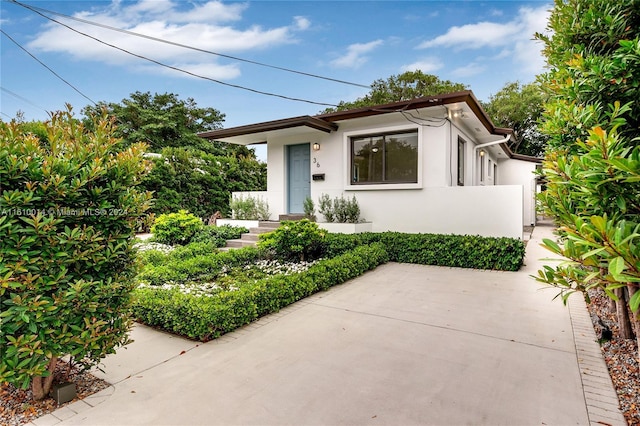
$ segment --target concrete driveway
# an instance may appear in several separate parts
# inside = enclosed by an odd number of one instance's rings
[[[527,247],[527,266],[517,273],[484,271],[390,263],[327,292],[319,293],[211,343],[199,344],[138,325],[133,331],[135,342],[104,361],[102,377],[114,385],[94,396],[62,408],[33,422],[37,425],[59,424],[110,425],[140,424],[153,425],[271,425],[280,424],[303,425],[400,425],[421,424],[444,425],[547,425],[624,424],[589,321],[580,297],[569,309],[553,299],[556,290],[543,290],[529,275],[536,271],[546,253],[538,247],[539,239],[550,234],[550,228],[537,227]]]

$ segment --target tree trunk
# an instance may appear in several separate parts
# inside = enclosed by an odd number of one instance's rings
[[[633,339],[633,332],[630,321],[629,312],[627,301],[625,294],[624,288],[619,288],[614,290],[614,292],[618,299],[616,302],[617,314],[618,325],[619,329],[619,338],[624,339]]]
[[[632,320],[635,326],[635,332],[637,344],[638,352],[638,361],[640,365],[640,309],[636,309],[638,310],[632,312]],[[635,292],[640,291],[640,290],[637,286],[627,282],[627,287],[629,299],[630,301]]]
[[[616,311],[616,302],[614,299],[610,298],[609,299],[609,304],[608,309],[610,313],[615,313]]]
[[[39,400],[44,399],[50,392],[54,377],[53,373],[58,360],[58,356],[53,356],[50,361],[47,369],[50,373],[47,377],[41,376],[33,376],[31,386],[34,400]]]

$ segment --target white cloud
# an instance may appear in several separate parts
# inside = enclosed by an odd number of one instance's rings
[[[160,39],[219,53],[239,52],[255,49],[263,49],[295,42],[293,32],[307,29],[311,24],[306,18],[294,17],[291,26],[265,28],[255,25],[245,28],[241,28],[228,24],[242,19],[242,13],[249,5],[241,3],[228,4],[216,1],[195,4],[168,0],[140,0],[132,4],[115,0],[105,9],[79,12],[76,17]],[[203,53],[66,19],[66,24],[93,37],[131,52],[174,66],[189,64],[190,70],[200,70],[208,76],[212,75],[219,79],[239,76],[238,66],[220,66],[215,63],[216,57]],[[63,53],[80,60],[88,60],[119,65],[130,65],[143,69],[151,69],[140,59],[104,45],[96,41],[71,31],[52,22],[30,42],[28,46],[41,51]]]
[[[309,28],[311,24],[311,22],[306,18],[302,16],[295,16],[294,19],[295,27],[300,30],[305,30]]]
[[[475,61],[464,66],[457,68],[452,71],[452,75],[456,77],[470,77],[482,73],[486,69],[486,65],[479,64]]]
[[[184,63],[174,64],[175,67],[186,71],[196,75],[205,77],[216,80],[227,80],[235,78],[240,75],[240,69],[235,65],[221,65],[211,62],[209,63]],[[151,65],[144,65],[136,67],[137,71],[143,73],[160,74],[174,76],[198,78],[183,72],[164,67],[155,67]]]
[[[541,45],[532,39],[537,31],[544,34],[549,15],[550,5],[544,5],[536,8],[526,7],[520,8],[516,17],[508,22],[490,22],[486,21],[460,26],[453,26],[445,33],[420,44],[417,49],[448,48],[458,51],[469,49],[496,49],[495,58],[511,57],[513,62],[517,64],[522,72],[533,75],[542,71],[544,63],[544,59],[541,54]],[[469,76],[474,68],[469,65],[458,69],[459,76]]]
[[[358,43],[347,46],[347,52],[342,56],[331,61],[331,65],[341,68],[357,68],[365,63],[369,58],[365,55],[384,43],[382,40],[376,40],[366,43]]]
[[[435,47],[452,47],[457,50],[470,49],[475,49],[483,47],[495,47],[502,46],[508,43],[508,40],[516,36],[519,30],[518,25],[511,23],[503,24],[488,22],[482,22],[475,24],[471,24],[451,27],[445,34],[419,44],[418,49],[423,49]]]
[[[411,71],[415,71],[420,70],[425,73],[431,73],[443,67],[443,63],[438,58],[432,57],[428,57],[413,63],[401,66],[401,72]]]

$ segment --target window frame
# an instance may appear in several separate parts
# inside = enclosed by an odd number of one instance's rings
[[[462,137],[458,136],[457,145],[457,163],[456,161],[457,169],[457,186],[465,186],[465,183],[466,151],[467,142]]]
[[[422,182],[423,158],[423,134],[420,126],[391,126],[387,127],[364,129],[353,131],[343,132],[343,143],[345,190],[364,190],[409,189],[421,189],[423,186]],[[373,183],[364,183],[354,184],[352,181],[353,163],[353,155],[352,138],[384,136],[389,135],[410,132],[417,132],[418,147],[417,156],[417,182],[383,183],[379,182]]]

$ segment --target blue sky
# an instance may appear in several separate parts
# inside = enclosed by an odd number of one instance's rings
[[[510,81],[531,82],[543,69],[544,61],[540,53],[541,44],[532,40],[535,31],[545,32],[551,2],[533,1],[268,1],[226,2],[200,0],[72,1],[23,0],[25,4],[161,39],[240,58],[365,85],[415,68],[466,85],[483,101]],[[106,46],[50,21],[16,4],[2,0],[0,21],[2,30],[32,54],[93,101],[120,102],[134,92],[177,93],[182,99],[193,98],[200,107],[214,107],[226,115],[224,126],[228,127],[320,112],[325,106],[264,95],[223,85],[175,71]],[[290,73],[129,35],[50,14],[55,19],[105,42],[174,67],[227,83],[260,91],[327,104],[353,100],[368,92],[365,88]],[[23,111],[26,120],[45,120],[49,111],[62,109],[69,102],[78,114],[90,101],[56,77],[3,34],[1,40],[0,112],[4,121]]]

